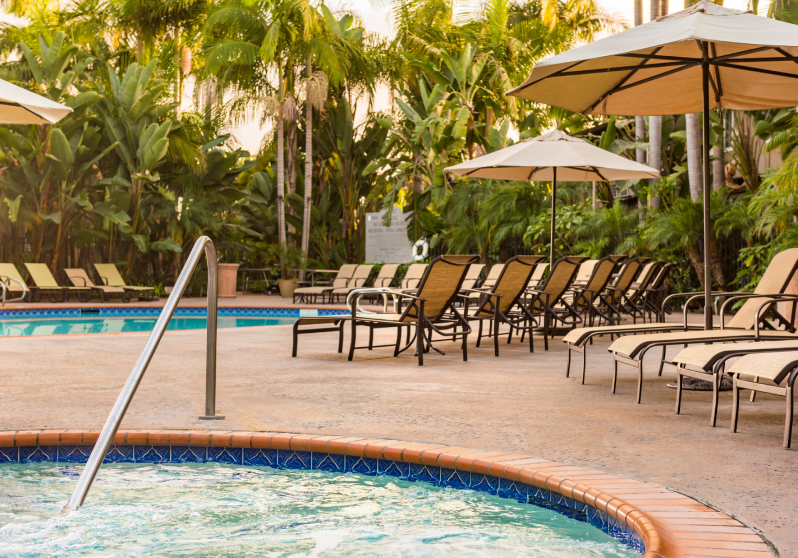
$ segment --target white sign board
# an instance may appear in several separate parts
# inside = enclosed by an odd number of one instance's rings
[[[405,217],[400,208],[393,205],[390,228],[383,225],[383,216],[386,211],[366,214],[366,254],[365,261],[369,263],[408,263],[411,259],[410,249],[411,244],[407,236],[407,227]]]

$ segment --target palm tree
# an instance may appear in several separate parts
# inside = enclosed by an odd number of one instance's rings
[[[649,139],[649,166],[660,171],[662,170],[662,116],[650,116],[648,133]],[[651,0],[650,5],[650,20],[654,20],[658,17],[667,14],[667,0]],[[661,199],[656,196],[651,198],[649,204],[650,208],[659,208]],[[653,178],[648,184],[652,185],[657,181]]]

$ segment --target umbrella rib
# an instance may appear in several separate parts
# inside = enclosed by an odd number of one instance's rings
[[[593,170],[603,181],[608,182],[609,182],[602,174],[598,169],[598,168],[594,166],[593,169]]]
[[[32,114],[38,118],[42,119],[43,117],[30,109],[27,107],[19,103],[3,101],[0,101],[0,106],[13,106],[21,108]]]
[[[792,74],[785,72],[781,72],[773,70],[769,70],[762,68],[754,68],[726,62],[724,62],[719,64],[720,66],[752,72],[778,76],[782,77],[793,78],[798,79],[798,74]]]
[[[710,60],[706,45],[701,41],[695,40],[702,54],[702,58],[705,63],[709,65]],[[715,83],[715,82],[711,73],[707,72],[707,76],[715,94],[716,105],[720,103],[720,95],[719,90]],[[716,71],[718,66],[715,66]]]
[[[533,167],[529,174],[527,178],[527,181],[530,181],[533,174],[542,168],[540,167]]]
[[[688,57],[671,56],[667,55],[645,54],[627,53],[616,55],[620,57],[638,58],[642,58],[656,60],[665,60],[681,62],[700,62],[700,59],[696,58]]]
[[[608,91],[604,94],[592,105],[584,112],[590,112],[603,101],[611,95],[659,79],[699,65],[699,61],[693,63],[689,63],[679,67],[636,82],[628,85],[623,85],[623,82],[614,88]]]
[[[581,60],[572,64],[567,67],[557,71],[550,75],[542,78],[538,80],[522,85],[510,91],[521,91],[529,87],[530,87],[536,83],[545,79],[556,77],[570,69],[573,68],[582,63],[586,60]],[[508,91],[505,95],[509,95]]]
[[[786,58],[794,62],[794,63],[798,63],[798,58],[795,57],[791,55],[785,51],[781,48],[776,48],[775,50],[781,54]]]
[[[731,59],[746,55],[773,49],[776,47],[770,46],[763,46],[739,52],[721,56],[714,59],[712,63],[716,63],[719,61],[724,61],[728,59]]]
[[[715,80],[716,78],[718,93],[721,98],[723,95],[723,91],[720,78],[719,67],[716,65],[714,65],[714,70],[716,75]],[[717,57],[715,42],[710,43],[711,53],[712,57],[715,58]],[[720,103],[720,99],[718,99],[717,102]]]
[[[624,85],[640,68],[644,67],[646,63],[651,58],[649,57],[654,56],[664,47],[658,47],[646,58],[640,63],[637,69],[633,70],[622,79],[618,83],[615,87],[601,96],[593,105],[589,107],[588,111],[593,110],[598,104]]]
[[[586,70],[580,70],[572,72],[566,72],[559,74],[562,76],[572,76],[593,74],[626,71],[631,70],[635,72],[641,69],[671,67],[683,64],[682,62],[668,62],[664,63],[660,63],[645,65],[623,66],[602,68]]]

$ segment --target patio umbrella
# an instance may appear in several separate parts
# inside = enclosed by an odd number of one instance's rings
[[[72,109],[41,96],[2,80],[0,80],[0,124],[52,124],[60,120],[70,113]]]
[[[703,0],[690,8],[549,58],[536,65],[528,79],[506,94],[587,114],[616,115],[660,115],[703,112],[704,268],[706,328],[712,327],[709,251],[711,222],[709,212],[710,179],[709,110],[723,108],[749,110],[798,106],[798,26],[723,7]]]
[[[445,169],[456,174],[467,177],[527,181],[552,181],[550,264],[554,261],[554,249],[555,201],[557,180],[576,181],[607,181],[643,178],[659,178],[659,172],[652,168],[601,149],[581,139],[569,136],[558,130],[553,130],[541,136],[522,141],[514,145]]]

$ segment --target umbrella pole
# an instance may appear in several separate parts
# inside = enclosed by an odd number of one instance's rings
[[[557,183],[556,174],[556,167],[553,167],[552,193],[551,208],[551,216],[550,231],[551,235],[550,254],[550,270],[554,262],[554,254],[555,232],[555,209],[556,187]]]
[[[704,275],[705,297],[705,329],[708,330],[713,328],[711,296],[711,272],[710,263],[711,227],[710,202],[711,192],[710,171],[711,167],[710,156],[710,128],[709,105],[709,65],[705,62],[702,66],[703,112],[703,183],[704,217],[703,239],[704,249]]]

